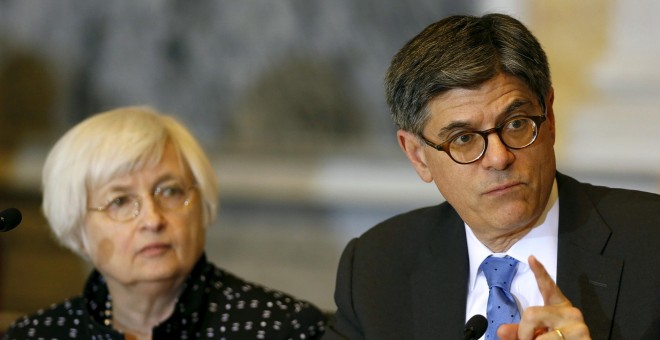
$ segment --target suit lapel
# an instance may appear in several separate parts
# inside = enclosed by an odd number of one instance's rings
[[[583,188],[582,184],[569,177],[558,174],[560,205],[558,263],[558,285],[573,305],[581,310],[594,338],[608,338],[618,296],[619,285],[623,267],[623,261],[602,256],[611,232]],[[451,206],[445,203],[439,207],[437,217],[430,222],[436,225],[431,235],[420,247],[418,264],[410,278],[410,292],[413,305],[415,338],[427,339],[449,339],[461,337],[465,320],[465,308],[469,270],[469,262],[463,222]]]
[[[464,226],[462,221],[453,209],[447,204],[443,204],[441,212],[434,221],[435,226],[430,237],[421,245],[416,267],[410,279],[410,292],[413,305],[415,338],[426,339],[456,339],[462,337],[465,320],[465,308],[467,292],[467,283],[469,275],[469,264]],[[441,216],[450,216],[441,220]]]
[[[559,225],[558,272],[558,285],[573,305],[581,310],[594,338],[608,338],[615,309],[623,266],[623,261],[602,256],[611,232],[607,225],[592,202],[593,198],[588,197],[586,193],[582,188],[583,184],[562,175],[558,175],[560,211]]]

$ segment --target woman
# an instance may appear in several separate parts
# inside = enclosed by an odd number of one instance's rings
[[[57,142],[46,159],[43,171],[43,210],[55,235],[62,244],[92,263],[94,269],[86,283],[83,294],[16,321],[5,334],[7,339],[44,338],[115,339],[311,339],[320,337],[325,323],[325,317],[316,307],[287,295],[242,280],[208,263],[204,253],[205,231],[216,215],[217,195],[215,173],[202,149],[188,131],[174,119],[143,107],[126,107],[92,116],[74,127]]]

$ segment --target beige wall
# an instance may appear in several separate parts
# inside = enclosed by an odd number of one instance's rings
[[[612,1],[594,0],[577,1],[565,0],[546,1],[542,0],[533,0],[529,8],[530,26],[546,51],[549,59],[555,92],[555,100],[554,104],[558,131],[557,151],[560,155],[566,146],[563,136],[566,131],[563,127],[570,123],[573,115],[577,114],[579,107],[598,96],[590,81],[590,73],[595,63],[601,58],[607,43],[607,36],[610,19]]]

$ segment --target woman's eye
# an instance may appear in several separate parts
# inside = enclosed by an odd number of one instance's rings
[[[177,197],[183,195],[184,192],[183,187],[177,184],[172,184],[174,185],[169,185],[161,187],[157,190],[157,194],[158,192],[161,196],[168,197]]]
[[[119,196],[114,198],[108,203],[108,207],[111,208],[120,208],[122,207],[130,204],[132,200],[130,196]]]

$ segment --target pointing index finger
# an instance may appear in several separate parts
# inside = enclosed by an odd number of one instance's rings
[[[568,299],[563,294],[559,288],[550,276],[545,268],[534,256],[529,256],[528,261],[531,269],[534,274],[539,290],[540,291],[546,306],[560,304],[568,302]]]

